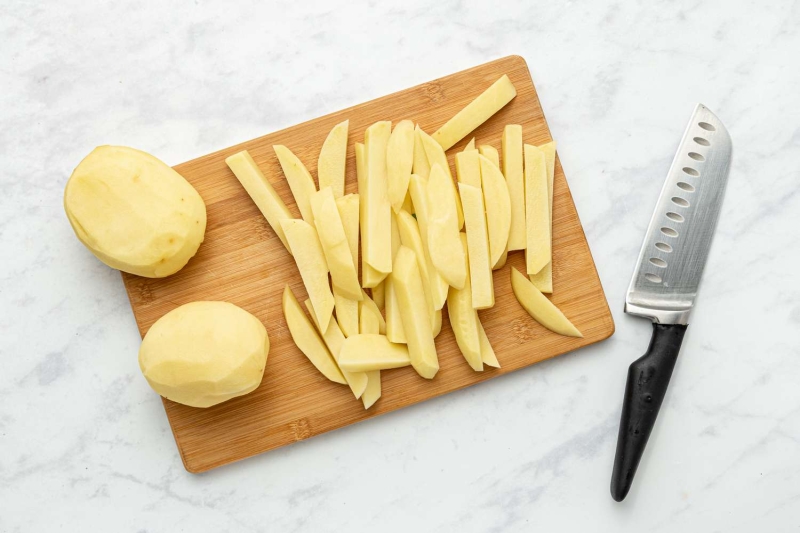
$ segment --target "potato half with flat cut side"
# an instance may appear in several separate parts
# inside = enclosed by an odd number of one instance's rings
[[[64,194],[64,209],[77,237],[97,258],[110,267],[136,275],[152,278],[161,278],[172,274],[184,267],[203,241],[206,225],[206,211],[204,202],[198,193],[180,174],[152,155],[132,148],[117,146],[100,146],[92,151],[74,170],[66,186]]]

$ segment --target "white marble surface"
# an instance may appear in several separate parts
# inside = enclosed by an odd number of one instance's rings
[[[5,0],[0,7],[0,430],[0,531],[362,531],[372,524],[380,531],[654,531],[784,532],[800,528],[800,282],[800,92],[800,5],[796,2],[523,2],[402,2],[186,2],[92,1],[28,2]],[[62,189],[74,165],[97,144],[124,144],[144,149],[173,164],[289,125],[508,54],[521,54],[529,64],[617,323],[617,334],[605,343],[433,401],[198,476],[183,471],[161,404],[139,373],[136,356],[139,339],[119,275],[100,264],[75,239],[61,208]],[[735,157],[727,195],[701,296],[659,422],[630,495],[622,505],[611,501],[608,488],[626,368],[646,348],[650,325],[621,313],[623,297],[643,233],[686,119],[699,100],[725,120],[734,139]]]

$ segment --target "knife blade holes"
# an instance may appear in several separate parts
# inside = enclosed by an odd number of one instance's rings
[[[655,283],[660,283],[662,282],[662,278],[655,274],[649,273],[647,273],[643,276],[649,281]]]
[[[679,188],[687,192],[694,192],[695,188],[691,185],[685,182],[678,182],[677,185]]]
[[[655,245],[657,249],[658,249],[664,252],[668,253],[672,252],[672,248],[669,244],[662,242],[657,242]]]
[[[696,170],[690,167],[685,167],[681,170],[686,174],[693,177],[699,177],[700,173]]]
[[[714,126],[706,122],[699,122],[698,125],[703,129],[707,131],[715,131],[716,129]]]
[[[680,223],[684,222],[684,217],[681,215],[677,213],[672,212],[669,212],[665,215],[670,219],[674,221]]]
[[[704,156],[698,153],[694,152],[691,152],[687,155],[693,160],[701,162],[705,160]]]
[[[662,227],[661,230],[662,234],[666,236],[674,238],[679,236],[678,232],[675,229],[667,227]]]
[[[685,208],[690,206],[690,203],[686,200],[680,197],[673,197],[671,200],[674,204]]]
[[[711,143],[706,139],[702,137],[694,137],[693,140],[698,144],[702,146],[710,146]]]
[[[667,262],[659,258],[650,258],[649,261],[652,264],[660,268],[666,268],[667,266]]]

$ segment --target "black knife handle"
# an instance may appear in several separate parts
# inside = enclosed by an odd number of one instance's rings
[[[652,336],[647,352],[640,358],[631,364],[629,368],[623,403],[617,446],[611,481],[611,494],[615,501],[621,502],[627,495],[665,395],[687,326],[683,325],[663,325],[654,323]]]

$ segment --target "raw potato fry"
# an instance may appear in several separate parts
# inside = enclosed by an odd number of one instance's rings
[[[509,251],[525,249],[526,244],[525,191],[523,168],[523,154],[522,127],[518,125],[507,125],[504,130],[502,138],[502,172],[507,182],[511,204],[511,226],[509,235],[508,246]]]
[[[490,160],[496,167],[500,168],[500,163],[499,154],[496,148],[490,145],[481,145],[479,148],[479,153]]]
[[[447,305],[450,322],[455,337],[460,350],[469,365],[476,371],[483,371],[477,313],[472,304],[471,290],[469,271],[463,289],[459,290],[451,287],[448,294]],[[460,238],[462,247],[465,251],[465,266],[466,264],[467,236],[462,232]]]
[[[433,138],[446,150],[450,148],[487,120],[508,103],[516,96],[516,90],[507,75],[504,75],[482,93],[438,130],[433,134]]]
[[[296,298],[287,284],[284,289],[282,301],[283,311],[287,326],[295,343],[300,350],[309,360],[325,377],[334,382],[342,384],[348,384],[339,369],[330,352],[322,340],[311,322],[305,314]]]
[[[380,283],[371,289],[371,293],[373,301],[376,305],[379,311],[383,311],[385,307],[385,286],[386,278]]]
[[[368,380],[367,387],[361,398],[365,409],[369,409],[381,396],[381,377],[379,369],[374,371],[366,372]]]
[[[528,274],[537,274],[551,259],[551,248],[549,214],[547,191],[547,178],[545,157],[543,152],[535,146],[525,144],[525,153],[526,227],[526,266]]]
[[[319,190],[330,187],[336,199],[344,196],[346,156],[346,151],[348,135],[349,119],[334,126],[328,135],[322,146],[318,161],[318,174]]]
[[[506,182],[498,167],[487,158],[479,155],[480,167],[480,174],[485,207],[490,248],[490,263],[494,269],[507,252],[507,246],[511,223],[511,203]]]
[[[226,162],[229,167],[257,206],[288,251],[289,249],[280,221],[293,218],[290,212],[280,197],[258,167],[249,153],[245,150],[226,158]]]
[[[343,369],[339,363],[339,359],[341,351],[345,338],[335,318],[331,317],[328,327],[324,332],[320,331],[310,299],[307,299],[304,303],[318,331],[322,336],[324,342],[334,359],[356,399],[360,398],[367,386],[367,376],[362,372],[353,372]]]
[[[414,156],[413,160],[412,173],[427,179],[430,172],[430,165],[422,141],[422,131],[418,124],[415,129],[414,146]]]
[[[345,336],[348,337],[357,334],[359,330],[358,301],[348,298],[340,293],[338,288],[334,284],[333,289],[334,301],[337,319],[340,327]]]
[[[407,193],[403,204],[400,210],[404,210],[412,214],[416,213],[415,212],[412,200],[410,194],[411,193]]]
[[[359,334],[345,340],[341,349],[339,362],[341,369],[353,372],[363,372],[401,368],[410,365],[409,351],[405,345],[391,343],[385,335],[365,334]]]
[[[401,316],[406,336],[411,364],[420,376],[427,379],[432,379],[439,370],[439,366],[434,339],[430,326],[431,320],[425,300],[417,259],[413,251],[402,245],[396,257],[393,273],[394,288],[400,305]]]
[[[428,267],[428,272],[430,284],[430,293],[434,310],[441,309],[445,304],[448,288],[448,284],[438,272],[431,261],[428,244],[428,222],[427,180],[416,175],[412,175],[410,186],[410,190],[416,211],[416,219],[424,250]]]
[[[391,208],[389,202],[386,158],[387,148],[391,130],[391,121],[380,121],[367,128],[365,135],[365,150],[367,159],[366,194],[362,196],[361,200],[366,202],[365,219],[362,229],[362,237],[364,244],[361,251],[366,253],[367,263],[384,276],[392,270],[392,261],[390,245],[391,241]]]
[[[508,247],[506,246],[500,258],[497,262],[493,267],[493,271],[501,268],[506,264],[508,252]]]
[[[464,183],[477,187],[481,187],[481,169],[479,159],[479,154],[477,150],[466,150],[463,152],[457,153],[455,158],[456,162],[457,178],[459,183]]]
[[[512,268],[511,277],[512,290],[519,303],[537,322],[546,328],[559,334],[572,337],[584,337],[581,333],[548,298],[543,295],[528,279],[515,268]]]
[[[362,292],[358,279],[356,266],[353,262],[350,248],[331,187],[327,187],[312,195],[311,202],[315,225],[333,283],[343,295],[354,300],[360,300]]]
[[[367,293],[362,291],[363,293],[363,299],[360,303],[359,312],[361,316],[365,307],[373,316],[378,325],[378,333],[382,334],[386,334],[386,323],[379,309],[376,304]]]
[[[500,365],[496,357],[496,355],[491,345],[483,327],[478,316],[478,325],[481,349],[481,357],[484,365],[490,366],[496,368],[500,368]]]
[[[359,194],[349,194],[336,199],[336,203],[348,242],[354,266],[357,270],[358,260],[359,216]],[[336,314],[340,328],[346,337],[358,334],[358,301],[345,297],[334,283],[333,290]]]
[[[452,180],[444,171],[438,163],[433,163],[427,187],[428,203],[427,217],[429,254],[435,267],[448,284],[458,289],[463,288],[466,276],[464,256],[459,236],[457,213],[454,198],[450,193],[452,189]]]
[[[366,203],[362,198],[366,194],[367,184],[367,166],[365,146],[360,143],[355,143],[355,149],[357,172],[357,178],[360,201],[359,214],[359,219],[361,231],[362,259],[361,265],[362,287],[369,288],[376,286],[385,276],[374,269],[366,260],[364,237],[366,233],[365,228],[365,215]]]
[[[317,190],[313,179],[308,171],[301,161],[286,147],[282,145],[274,145],[273,148],[275,152],[291,190],[293,196],[303,219],[309,224],[313,224],[313,215],[310,204],[310,197]]]
[[[313,304],[320,328],[327,328],[334,306],[334,298],[328,283],[328,269],[324,254],[315,229],[309,224],[300,219],[281,220],[282,227],[285,233],[308,294]]]
[[[438,336],[441,331],[442,321],[442,310],[441,309],[434,311],[433,318],[433,325],[432,332],[434,338]]]
[[[386,160],[388,179],[388,195],[389,201],[395,213],[400,210],[405,200],[407,192],[414,159],[414,123],[409,120],[403,120],[396,125],[390,136],[387,147]]]
[[[452,193],[455,199],[458,215],[458,229],[463,228],[464,221],[461,203],[452,176],[447,158],[445,152],[437,142],[423,131],[419,130],[425,152],[432,171],[433,166],[438,163],[442,168],[450,179],[450,184],[452,188]]]
[[[433,267],[429,263],[429,259],[425,250],[421,236],[419,227],[416,219],[406,212],[401,212],[398,216],[398,226],[402,245],[407,247],[414,251],[417,259],[423,286],[424,295],[431,316],[434,317],[434,306],[431,291],[431,282],[430,277]],[[388,312],[387,310],[387,331],[388,329]],[[438,272],[434,274],[438,277]],[[432,323],[432,328],[435,324],[436,323]]]
[[[385,307],[386,335],[389,340],[394,343],[406,343],[406,339],[400,314],[399,304],[394,293],[391,274],[384,280],[385,290]]]
[[[464,149],[465,152],[468,151],[476,150],[476,145],[474,136],[469,142]]]
[[[538,147],[544,152],[547,170],[548,186],[549,208],[551,247],[551,255],[552,253],[552,234],[553,212],[553,197],[554,167],[556,151],[556,145],[555,140]],[[551,261],[544,266],[541,271],[536,274],[529,276],[532,283],[543,293],[553,293],[552,274],[552,256]]]
[[[460,192],[465,211],[469,266],[472,289],[472,297],[473,307],[477,309],[484,309],[494,306],[494,291],[492,274],[490,262],[488,236],[484,206],[483,196],[480,189],[466,184],[459,184]]]

